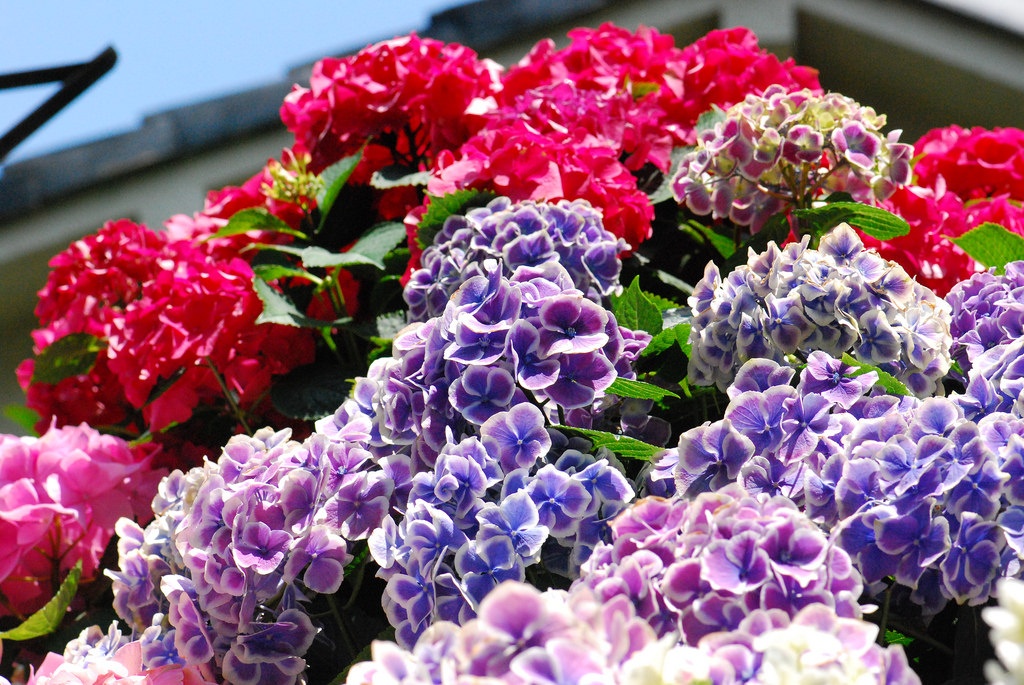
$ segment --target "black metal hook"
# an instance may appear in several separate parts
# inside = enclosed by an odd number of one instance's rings
[[[61,81],[63,85],[59,90],[0,138],[0,162],[4,159],[11,151],[111,69],[116,64],[117,54],[113,47],[109,46],[92,60],[88,62],[0,75],[0,89],[7,89]]]

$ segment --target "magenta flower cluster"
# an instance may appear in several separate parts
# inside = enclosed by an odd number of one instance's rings
[[[747,226],[756,234],[770,216],[795,208],[804,208],[825,194],[842,190],[859,202],[872,203],[888,198],[897,187],[910,181],[912,146],[898,142],[901,131],[882,133],[886,117],[837,93],[822,94],[806,89],[791,92],[779,84],[766,89],[762,95],[751,94],[725,111],[723,120],[699,133],[697,147],[683,159],[672,186],[676,200],[697,214],[730,221],[739,226]]]
[[[910,278],[902,268],[866,248],[850,226],[842,224],[822,238],[818,249],[809,248],[808,238],[780,249],[772,242],[762,254],[751,253],[747,264],[737,267],[723,279],[714,263],[709,263],[688,302],[693,312],[688,378],[697,385],[715,385],[725,392],[744,361],[761,358],[788,364],[803,362],[816,349],[839,359],[845,352],[896,377],[918,396],[932,396],[951,365],[950,306]]]
[[[153,504],[157,518],[144,530],[124,519],[119,524],[119,571],[109,573],[114,582],[115,609],[134,630],[142,633],[142,659],[147,668],[179,663],[202,667],[232,683],[297,682],[306,666],[303,656],[312,643],[318,629],[304,607],[314,595],[336,593],[344,580],[344,568],[352,559],[352,542],[365,539],[381,523],[389,508],[394,482],[360,445],[369,439],[370,421],[357,418],[333,436],[315,434],[302,443],[290,439],[290,430],[260,429],[252,437],[237,436],[227,443],[218,461],[184,474],[176,472],[164,482]]]
[[[584,200],[539,203],[530,201],[514,203],[507,197],[498,197],[485,207],[449,217],[431,245],[424,250],[420,259],[421,267],[413,272],[403,294],[407,304],[409,321],[422,321],[442,314],[450,297],[461,284],[473,276],[482,275],[484,262],[489,259],[500,259],[506,278],[520,266],[536,267],[552,261],[561,264],[571,276],[574,286],[595,301],[618,291],[621,266],[618,254],[626,249],[626,244],[603,227],[601,213]]]

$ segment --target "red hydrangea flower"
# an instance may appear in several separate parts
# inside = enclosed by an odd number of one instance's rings
[[[570,45],[558,51],[550,39],[539,42],[527,56],[503,77],[503,90],[497,96],[502,109],[488,117],[493,122],[495,118],[508,119],[508,111],[514,111],[540,129],[557,134],[581,128],[628,155],[627,166],[635,171],[648,161],[666,171],[674,138],[679,139],[676,122],[669,120],[661,102],[680,97],[686,66],[673,38],[643,25],[635,32],[607,23],[597,29],[579,28],[569,32]]]
[[[524,122],[516,121],[506,127],[485,130],[465,144],[457,155],[442,153],[427,188],[430,194],[441,195],[463,188],[490,190],[515,200],[550,201],[584,199],[603,212],[604,228],[636,248],[650,234],[653,208],[646,195],[638,189],[636,179],[620,161],[616,149],[601,145],[577,145],[572,141],[537,133]]]
[[[692,143],[695,139],[693,128],[701,114],[716,106],[725,109],[743,100],[749,94],[760,94],[771,85],[780,84],[790,91],[806,88],[822,93],[816,68],[797,65],[792,58],[781,61],[774,55],[760,48],[756,35],[744,26],[710,32],[683,50],[681,58],[686,66],[681,87],[681,96],[670,100],[662,99],[661,104],[681,126],[685,142]]]
[[[101,434],[87,425],[49,428],[40,438],[0,435],[0,607],[0,616],[14,614],[24,616],[42,607],[57,590],[53,584],[81,559],[84,579],[92,579],[98,572],[100,559],[114,533],[115,521],[124,516],[145,523],[152,515],[149,505],[163,473],[151,469],[152,451],[131,450],[123,439]]]
[[[242,410],[250,409],[269,388],[271,377],[313,360],[312,340],[304,330],[278,325],[255,325],[263,306],[252,287],[253,272],[246,262],[238,258],[225,262],[212,260],[189,242],[171,243],[162,268],[143,290],[141,297],[125,306],[124,316],[115,320],[109,334],[108,357],[129,402],[143,410],[144,419],[154,432],[174,423],[188,420],[197,405],[224,402],[221,381]],[[169,388],[150,401],[158,384],[173,381]]]
[[[42,415],[38,430],[45,430],[52,420],[61,425],[86,421],[94,426],[117,426],[130,433],[158,432],[172,424],[188,421],[199,406],[219,412],[234,424],[239,410],[256,420],[269,417],[266,396],[272,377],[313,360],[314,344],[310,330],[255,322],[263,307],[252,286],[253,269],[224,243],[200,239],[210,233],[199,230],[197,240],[171,240],[172,232],[157,233],[129,221],[108,222],[98,233],[78,241],[51,261],[52,270],[37,307],[41,328],[33,333],[37,354],[68,334],[85,333],[95,336],[103,347],[90,371],[52,383],[32,382],[36,360],[26,360],[18,369],[19,381],[26,390],[28,406]]]
[[[435,154],[441,150],[456,148],[480,126],[470,109],[474,101],[491,96],[497,89],[497,65],[487,60],[480,60],[472,50],[457,44],[448,44],[412,34],[370,46],[350,57],[325,59],[314,65],[309,88],[296,87],[286,98],[281,110],[281,117],[287,128],[295,134],[297,143],[312,154],[312,168],[317,171],[358,150],[367,139],[391,135],[402,139],[393,147],[415,154],[428,150]]]
[[[933,129],[924,135],[914,146],[918,157],[914,169],[919,186],[935,187],[939,176],[945,180],[946,188],[965,200],[1006,194],[1015,199],[1024,199],[1024,130],[1013,128],[994,128],[990,130],[979,127],[967,129],[953,125],[943,128]]]
[[[1024,209],[1020,206],[1024,196],[1024,130],[1008,128],[983,129],[979,127],[967,129],[954,125],[929,131],[914,146],[917,155],[913,170],[917,185],[900,189],[881,206],[906,219],[912,228],[909,235],[882,243],[866,237],[865,243],[874,246],[884,256],[904,266],[908,273],[940,295],[944,295],[957,283],[970,277],[982,269],[948,238],[957,237],[983,223],[992,222],[1024,236]]]
[[[880,241],[862,233],[864,244],[877,250],[880,255],[903,266],[909,275],[941,297],[955,284],[973,274],[976,268],[973,260],[944,236],[959,236],[968,229],[966,212],[960,198],[942,188],[936,190],[914,186],[905,186],[897,189],[881,206],[906,220],[910,226],[910,231],[906,236]]]

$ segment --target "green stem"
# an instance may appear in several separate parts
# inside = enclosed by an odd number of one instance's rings
[[[334,595],[327,595],[327,599],[331,613],[334,618],[339,630],[339,634],[348,652],[348,657],[345,661],[351,661],[359,653],[355,641],[348,628],[337,606]]]
[[[233,393],[229,390],[223,377],[218,371],[210,358],[206,356],[205,360],[217,381],[234,416],[241,425],[246,434],[251,434],[250,428],[240,407],[235,400]]]
[[[887,645],[886,638],[886,634],[888,626],[892,585],[890,585],[885,589],[884,597],[881,609],[881,614],[879,624],[879,630],[878,641],[880,645],[884,647]]]
[[[351,582],[352,588],[350,597],[342,608],[345,612],[351,610],[359,596],[359,592],[363,583],[365,576],[366,562],[365,558],[355,570],[354,577]]]

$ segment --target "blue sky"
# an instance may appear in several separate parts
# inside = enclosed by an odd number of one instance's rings
[[[10,162],[135,128],[147,114],[255,86],[283,77],[289,69],[320,57],[426,27],[431,14],[465,2],[460,0],[305,0],[301,3],[222,0],[106,0],[94,3],[77,0],[0,0],[4,38],[0,43],[0,74],[87,61],[111,44],[119,54],[118,63],[111,71],[18,147],[5,161]],[[0,91],[0,135],[7,131],[60,87],[51,85]]]

